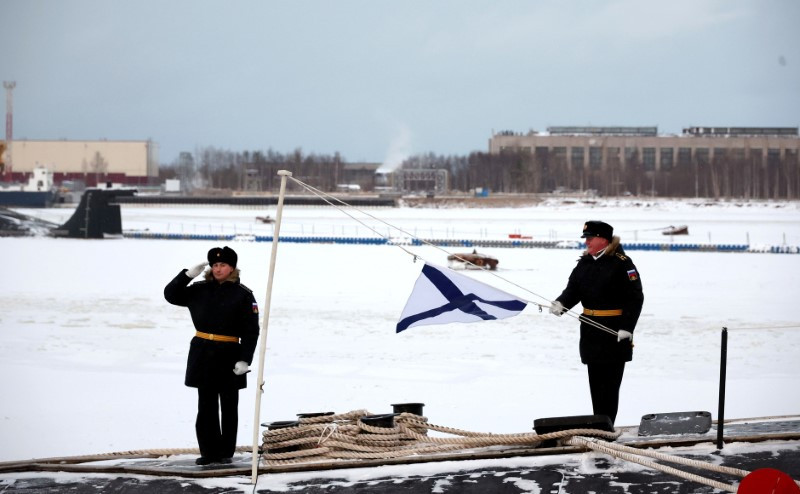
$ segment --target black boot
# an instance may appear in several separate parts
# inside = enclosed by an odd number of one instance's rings
[[[204,466],[207,465],[220,462],[220,460],[219,459],[206,457],[201,456],[195,460],[196,465]]]

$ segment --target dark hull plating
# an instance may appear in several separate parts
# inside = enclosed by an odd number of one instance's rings
[[[6,206],[36,208],[50,207],[55,202],[56,195],[53,191],[14,191],[0,190],[0,206]]]

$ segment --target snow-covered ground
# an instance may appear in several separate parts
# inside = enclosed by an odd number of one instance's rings
[[[264,393],[259,423],[293,419],[298,412],[366,410],[389,413],[392,403],[425,402],[425,413],[434,424],[487,432],[530,432],[534,418],[592,413],[585,370],[578,357],[578,321],[569,317],[557,318],[530,306],[519,316],[501,321],[417,327],[395,335],[395,325],[422,266],[397,246],[283,243],[279,245],[268,329]],[[164,302],[163,286],[183,268],[204,260],[206,251],[221,242],[119,239],[94,241],[35,237],[0,239],[6,257],[0,311],[2,394],[0,409],[0,461],[142,449],[194,447],[195,390],[183,386],[184,364],[193,329],[186,310]],[[729,328],[726,416],[732,418],[800,413],[800,316],[792,309],[797,300],[800,254],[630,251],[645,284],[645,306],[635,334],[634,360],[625,369],[618,425],[638,424],[643,414],[695,410],[717,411],[721,327]],[[578,240],[583,221],[598,218],[613,224],[623,241],[669,241],[659,230],[670,225],[688,224],[691,235],[679,241],[800,246],[800,205],[793,203],[631,202],[547,203],[536,207],[507,209],[370,209],[368,213],[417,237],[502,238],[513,232],[541,239]],[[482,249],[501,260],[499,271],[467,274],[534,302],[546,302],[561,293],[579,250]],[[270,234],[272,226],[255,222],[255,216],[275,215],[275,210],[226,207],[163,208],[123,206],[123,228],[132,231]],[[333,208],[286,207],[282,235],[368,235],[368,229]],[[234,242],[244,283],[252,289],[264,312],[271,243]],[[251,374],[249,387],[241,393],[239,445],[251,443],[254,425],[255,375]],[[72,209],[20,210],[61,224],[72,214]],[[445,265],[446,252],[423,246],[412,251],[434,264]],[[369,220],[382,235],[389,227]]]
[[[581,225],[588,219],[601,219],[610,222],[624,242],[693,243],[703,244],[800,245],[800,202],[733,201],[729,202],[696,199],[679,201],[630,199],[583,202],[572,199],[547,199],[537,207],[480,209],[376,208],[336,210],[332,207],[286,207],[281,230],[282,236],[377,236],[402,237],[406,234],[423,238],[507,239],[509,234],[520,234],[536,240],[578,240]],[[276,216],[275,208],[123,206],[123,229],[179,234],[227,235],[272,235],[274,226],[257,221],[257,217]],[[71,218],[74,207],[18,210],[27,214],[61,224]],[[689,226],[689,235],[672,237],[661,234],[666,227],[684,225]],[[359,223],[347,214],[369,221],[366,225]],[[386,223],[402,229],[392,229]]]

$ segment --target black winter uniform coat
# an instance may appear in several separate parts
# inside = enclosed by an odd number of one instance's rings
[[[582,363],[625,362],[632,360],[632,340],[628,339],[618,342],[616,336],[583,322],[584,319],[593,320],[609,328],[616,330],[625,330],[633,333],[642,309],[643,299],[642,283],[638,271],[632,261],[624,252],[619,243],[619,238],[615,237],[602,255],[597,259],[585,252],[579,259],[569,278],[567,286],[557,299],[565,308],[570,309],[580,302],[584,309],[603,310],[622,309],[622,316],[592,316],[582,315],[580,329],[580,355]]]
[[[240,343],[212,341],[195,336],[191,341],[187,363],[185,386],[219,390],[242,389],[247,386],[246,375],[237,376],[232,372],[237,361],[244,361],[250,364],[258,342],[259,328],[259,317],[257,304],[251,290],[240,283],[237,270],[226,282],[220,283],[212,279],[188,285],[191,281],[184,268],[164,289],[165,300],[174,305],[188,307],[195,329],[200,332],[239,337]]]

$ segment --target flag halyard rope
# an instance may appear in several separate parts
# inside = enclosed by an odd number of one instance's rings
[[[384,235],[370,225],[353,215],[342,206],[358,212],[406,236],[414,239],[422,244],[432,247],[443,252],[449,256],[454,256],[463,262],[479,269],[483,268],[437,245],[420,238],[406,231],[401,228],[371,214],[340,199],[301,181],[290,175],[288,178],[329,205],[339,210],[352,219],[382,238],[390,240],[388,236]],[[520,299],[537,306],[541,309],[545,307],[549,308],[553,301],[525,287],[503,277],[491,271],[486,271],[491,275],[540,299],[548,302],[547,305],[520,297]],[[607,327],[596,321],[584,317],[568,309],[565,314],[603,331],[616,336],[617,331]],[[426,262],[425,258],[407,249],[403,245],[396,243],[391,243],[413,257],[415,263],[418,258]],[[338,201],[339,205],[333,203]]]

